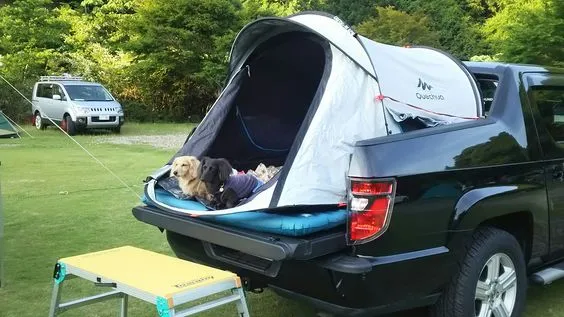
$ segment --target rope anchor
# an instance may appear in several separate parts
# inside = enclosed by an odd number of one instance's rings
[[[436,115],[446,116],[449,117],[462,119],[469,120],[477,120],[481,118],[477,117],[469,117],[459,116],[448,114],[433,111],[404,102],[398,100],[394,98],[381,94],[375,96],[375,101],[378,102],[383,102],[384,99],[386,99],[405,105],[409,107],[429,113]]]

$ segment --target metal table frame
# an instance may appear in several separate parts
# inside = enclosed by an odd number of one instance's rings
[[[55,264],[54,277],[54,283],[49,313],[49,317],[54,317],[67,310],[115,298],[120,298],[121,317],[127,317],[128,297],[131,296],[156,305],[156,310],[159,317],[181,317],[194,315],[235,301],[239,317],[250,317],[243,289],[239,278],[232,280],[215,283],[173,294],[169,299],[122,283],[118,280],[114,281],[104,280],[95,272],[90,272],[63,262],[59,261]],[[61,294],[64,282],[77,277],[93,282],[95,286],[110,287],[112,291],[92,296],[61,303]],[[225,291],[230,291],[230,295],[179,311],[175,307]]]

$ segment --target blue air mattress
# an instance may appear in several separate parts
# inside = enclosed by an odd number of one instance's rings
[[[251,230],[289,236],[303,236],[339,226],[346,222],[346,209],[335,209],[323,212],[287,214],[279,214],[256,211],[217,216],[201,216],[198,218],[203,220]],[[155,189],[156,200],[161,203],[174,207],[189,210],[208,210],[205,206],[197,201],[178,199],[168,192],[161,189]],[[150,201],[144,197],[143,200],[145,204],[151,205]]]

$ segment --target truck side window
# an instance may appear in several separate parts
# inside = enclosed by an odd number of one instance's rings
[[[540,114],[541,122],[555,143],[557,143],[559,148],[564,149],[564,86],[536,86],[532,88],[530,97],[532,102],[537,108]]]
[[[482,92],[483,102],[483,111],[484,117],[488,115],[491,109],[491,106],[493,102],[494,96],[498,86],[498,80],[493,78],[478,78],[479,85]]]

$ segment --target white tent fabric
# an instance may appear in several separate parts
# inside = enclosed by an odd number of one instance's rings
[[[306,123],[305,133],[297,135],[294,145],[295,150],[290,152],[276,183],[238,207],[214,211],[181,210],[168,206],[161,207],[193,215],[220,215],[282,207],[324,205],[334,205],[345,201],[348,166],[355,142],[402,132],[399,123],[407,118],[416,118],[429,126],[472,120],[481,116],[481,97],[475,81],[461,63],[444,53],[430,48],[405,48],[377,43],[357,35],[337,18],[326,14],[305,13],[285,18],[271,18],[258,20],[245,27],[234,42],[230,58],[230,83],[245,65],[245,61],[261,43],[286,32],[299,31],[313,34],[330,43],[327,55],[331,57],[331,69],[320,98],[310,121]],[[231,105],[218,99],[192,137],[176,155],[202,155],[214,141],[210,128],[220,130],[223,120],[218,116],[225,116]],[[150,181],[146,193],[153,201],[155,181]],[[226,95],[233,95],[235,90],[229,83],[225,88]],[[168,172],[166,165],[153,179]]]
[[[346,173],[348,169],[349,159],[356,141],[387,135],[384,117],[385,113],[374,97],[379,94],[378,84],[375,79],[367,74],[357,65],[333,46],[333,74],[328,81],[325,94],[303,140],[300,148],[288,173],[285,184],[297,184],[293,186],[284,186],[277,205],[285,205],[332,204],[345,201],[346,189]],[[388,123],[393,124],[394,130],[399,131],[398,125],[388,118]]]
[[[378,79],[383,95],[391,97],[396,100],[384,99],[383,103],[398,122],[408,118],[420,117],[432,125],[464,121],[482,116],[480,100],[476,94],[478,90],[474,80],[469,80],[471,75],[451,58],[443,53],[429,48],[403,48],[374,42],[361,36],[360,39],[365,45],[377,72]]]
[[[301,14],[290,17],[289,20],[294,21],[312,30],[314,30],[321,36],[327,39],[332,43],[339,48],[354,61],[356,61],[365,71],[374,76],[375,74],[369,57],[366,53],[360,42],[354,37],[354,32],[337,17],[333,17],[331,18],[325,15],[311,14]]]

